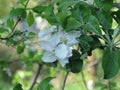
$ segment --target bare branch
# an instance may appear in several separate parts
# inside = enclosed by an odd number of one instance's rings
[[[42,62],[37,65],[39,65],[37,71],[37,72],[33,81],[32,85],[31,85],[29,90],[33,90],[34,87],[36,83],[39,76],[39,75],[44,63]]]

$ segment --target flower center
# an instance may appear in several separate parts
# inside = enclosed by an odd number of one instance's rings
[[[64,37],[62,37],[60,41],[65,44],[67,43],[67,39]]]

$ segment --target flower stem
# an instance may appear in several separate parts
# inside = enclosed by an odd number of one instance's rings
[[[65,76],[62,88],[62,90],[64,90],[67,78],[69,74],[69,72],[68,70]]]

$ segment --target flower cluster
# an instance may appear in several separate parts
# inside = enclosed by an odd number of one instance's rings
[[[79,37],[80,37],[80,31],[74,31],[76,30],[68,32],[62,31],[63,29],[61,27],[57,29],[57,27],[56,26],[52,26],[49,30],[43,30],[38,33],[38,35],[41,40],[40,42],[39,40],[39,44],[45,51],[42,59],[43,59],[44,62],[56,62],[54,61],[59,60],[59,61],[61,64],[63,68],[68,62],[69,64],[69,59],[72,55],[72,49],[71,51],[70,47],[78,43],[79,42],[75,39]]]

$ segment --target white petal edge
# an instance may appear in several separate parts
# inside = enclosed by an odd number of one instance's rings
[[[54,50],[56,48],[52,45],[50,45],[52,44],[46,41],[41,41],[38,43],[41,47],[42,48],[45,50],[50,51],[50,52]]]
[[[59,58],[62,59],[72,56],[72,50],[65,44],[60,44],[56,47],[55,51],[55,55]]]
[[[46,51],[43,56],[42,60],[45,62],[55,62],[57,59],[57,57],[51,52]]]

